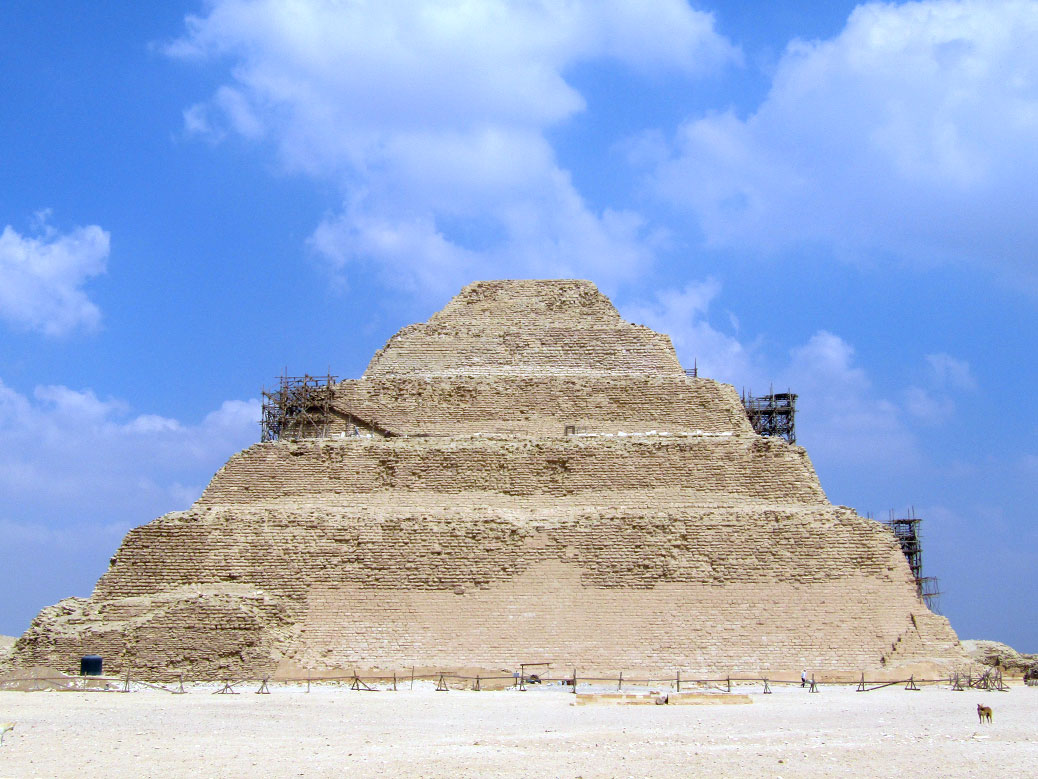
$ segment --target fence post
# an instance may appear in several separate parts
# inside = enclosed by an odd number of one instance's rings
[[[307,678],[307,687],[306,692],[310,694],[311,675],[310,671],[308,671]]]
[[[676,690],[679,694],[681,690],[681,677],[680,670],[678,670],[676,676]]]
[[[413,690],[414,680],[414,672],[415,670],[413,665],[411,669],[410,685],[410,689]]]
[[[619,675],[618,686],[618,692],[623,690],[622,689],[622,683],[623,675],[622,670]]]
[[[727,678],[727,689],[728,693],[731,693],[731,682],[730,675],[728,675]]]
[[[393,676],[393,690],[397,692],[397,678],[395,670],[394,669]]]
[[[124,692],[130,692],[130,670],[127,666],[124,688]]]
[[[576,695],[577,693],[577,672],[574,666],[572,679],[573,685],[573,694]]]

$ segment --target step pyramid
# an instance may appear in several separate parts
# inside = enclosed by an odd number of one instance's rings
[[[403,328],[374,356],[362,378],[334,384],[321,438],[289,418],[276,441],[261,442],[229,458],[191,509],[168,514],[129,532],[89,599],[68,599],[43,610],[15,647],[15,663],[74,670],[83,654],[103,654],[107,670],[156,678],[263,678],[287,669],[513,668],[537,660],[593,672],[696,673],[869,670],[926,662],[949,665],[965,661],[948,621],[926,609],[894,536],[880,524],[827,501],[805,449],[753,433],[733,386],[684,374],[668,336],[628,322],[590,281],[481,281],[468,286],[428,321]]]

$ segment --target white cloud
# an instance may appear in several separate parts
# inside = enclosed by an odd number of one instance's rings
[[[1024,454],[1020,461],[1020,467],[1025,473],[1034,478],[1038,479],[1038,455],[1030,454]]]
[[[699,375],[741,387],[766,387],[767,380],[757,364],[756,345],[745,346],[735,337],[715,328],[709,321],[709,309],[721,292],[721,285],[714,278],[700,282],[693,282],[680,289],[667,289],[657,292],[654,302],[625,305],[621,312],[626,319],[669,335],[681,362],[687,368],[698,367]],[[729,319],[734,325],[735,319],[729,314]]]
[[[4,538],[5,544],[15,548],[22,547],[32,548],[35,553],[44,554],[56,547],[73,551],[90,542],[96,543],[99,538],[110,544],[114,550],[119,542],[133,525],[119,522],[70,527],[53,527],[41,524],[28,522],[15,522],[0,517],[0,537]]]
[[[799,395],[797,421],[798,441],[806,446],[816,460],[833,467],[881,464],[885,468],[895,468],[916,464],[919,460],[918,441],[905,424],[900,407],[892,401],[876,394],[864,369],[856,362],[854,347],[833,333],[818,331],[803,345],[790,350],[790,364],[780,374],[780,386],[788,386]]]
[[[768,96],[755,112],[744,119],[726,111],[690,121],[679,130],[671,157],[655,169],[654,180],[660,194],[694,211],[709,242],[716,245],[738,245],[763,251],[818,244],[852,259],[892,256],[911,263],[960,262],[986,267],[1038,291],[1038,225],[1030,207],[1038,195],[1038,57],[1038,3],[1022,0],[930,0],[916,3],[862,5],[853,11],[843,31],[830,41],[792,41],[778,64]]]
[[[922,421],[931,424],[936,424],[946,420],[956,407],[954,401],[946,395],[935,393],[916,386],[911,386],[905,392],[905,408],[908,412]]]
[[[947,420],[956,408],[955,396],[964,392],[971,392],[977,389],[977,383],[967,362],[943,353],[925,355],[926,373],[929,389],[911,385],[905,392],[905,410],[926,424],[938,424]]]
[[[47,211],[37,215],[37,235],[22,235],[8,224],[0,235],[0,318],[17,328],[42,332],[51,336],[63,336],[79,328],[92,331],[100,324],[101,312],[81,288],[89,278],[105,273],[110,241],[109,234],[96,225],[78,227],[62,235],[46,224]]]
[[[590,60],[613,59],[640,71],[667,69],[689,75],[706,72],[739,58],[736,50],[714,30],[712,15],[692,10],[684,0],[535,2],[442,0],[339,3],[326,0],[215,0],[204,17],[189,17],[187,35],[167,48],[171,55],[204,61],[229,60],[233,78],[209,102],[191,107],[185,114],[186,129],[215,138],[228,131],[274,144],[285,168],[336,182],[345,192],[342,213],[324,218],[310,245],[341,274],[363,263],[375,267],[386,283],[416,290],[447,290],[476,275],[593,275],[604,282],[632,277],[651,260],[655,237],[637,214],[591,209],[559,164],[544,131],[584,109],[584,99],[565,79],[567,68]]]
[[[699,375],[725,382],[760,396],[773,387],[776,392],[790,390],[798,395],[797,429],[798,443],[805,446],[818,463],[824,463],[828,469],[850,471],[864,465],[882,469],[912,466],[920,461],[918,442],[905,417],[905,410],[914,413],[912,403],[920,400],[909,390],[903,405],[877,394],[864,368],[858,364],[853,346],[835,334],[819,330],[807,342],[791,349],[786,360],[765,353],[760,337],[745,344],[736,331],[734,317],[732,331],[728,334],[711,324],[711,309],[721,296],[721,286],[715,279],[710,279],[657,293],[654,301],[625,305],[620,312],[627,319],[670,335],[682,364],[690,368],[694,359],[698,362]]]
[[[932,379],[937,386],[943,389],[962,391],[971,391],[977,389],[977,383],[972,373],[968,362],[953,357],[945,353],[927,354],[925,359],[930,370]]]
[[[50,527],[63,527],[86,521],[141,524],[166,511],[186,508],[229,455],[258,439],[259,401],[226,401],[197,424],[188,424],[155,414],[132,415],[126,402],[100,399],[90,390],[74,390],[61,386],[40,386],[30,398],[0,382],[0,494],[3,506],[0,520],[21,524],[46,518]]]

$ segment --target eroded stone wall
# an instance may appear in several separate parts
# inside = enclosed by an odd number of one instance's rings
[[[631,500],[639,490],[676,489],[693,496],[731,501],[758,499],[781,503],[820,503],[826,501],[805,451],[779,440],[745,437],[616,436],[608,437],[560,437],[549,439],[491,439],[479,437],[447,439],[344,439],[255,445],[236,455],[218,472],[199,500],[199,505],[248,504],[274,500],[339,503],[367,493],[386,493],[393,499],[401,499],[393,493],[427,492],[446,495],[496,493],[517,496],[559,496],[598,491],[602,500]]]
[[[571,424],[579,434],[641,433],[649,432],[753,434],[734,388],[713,381],[680,376],[639,375],[582,377],[568,376],[493,377],[470,376],[434,377],[396,376],[341,382],[336,388],[336,409],[373,422],[399,435],[514,435],[546,437],[562,435]],[[333,432],[346,431],[345,425],[333,426]]]
[[[653,504],[606,508],[573,500],[513,502],[497,498],[455,506],[360,503],[351,507],[293,507],[292,502],[250,507],[210,506],[170,515],[130,533],[91,600],[60,621],[44,615],[27,635],[38,647],[23,656],[41,662],[104,649],[110,660],[158,677],[193,668],[196,675],[270,673],[284,660],[317,670],[355,665],[386,668],[474,665],[504,667],[536,657],[591,671],[680,668],[690,672],[790,669],[801,662],[818,669],[881,668],[894,661],[957,658],[957,642],[946,621],[929,613],[916,597],[904,559],[890,533],[876,523],[825,505],[774,508],[683,505],[672,498],[665,513]]]

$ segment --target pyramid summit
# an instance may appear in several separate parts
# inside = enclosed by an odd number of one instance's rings
[[[684,375],[668,336],[623,321],[612,303],[591,282],[575,280],[543,281],[487,281],[470,284],[443,309],[423,323],[404,328],[372,359],[364,378],[394,375],[464,376],[637,375]]]
[[[754,433],[732,386],[684,374],[667,336],[625,321],[591,282],[556,280],[472,283],[426,322],[403,328],[374,356],[362,378],[334,383],[280,422],[275,437],[232,456],[189,510],[168,514],[130,532],[89,599],[68,599],[42,611],[15,647],[15,663],[74,669],[83,654],[102,654],[108,667],[154,678],[271,676],[280,669],[512,668],[534,659],[594,671],[780,672],[803,668],[862,671],[920,662],[959,663],[966,658],[948,621],[926,609],[897,541],[884,526],[828,502],[804,449]]]

